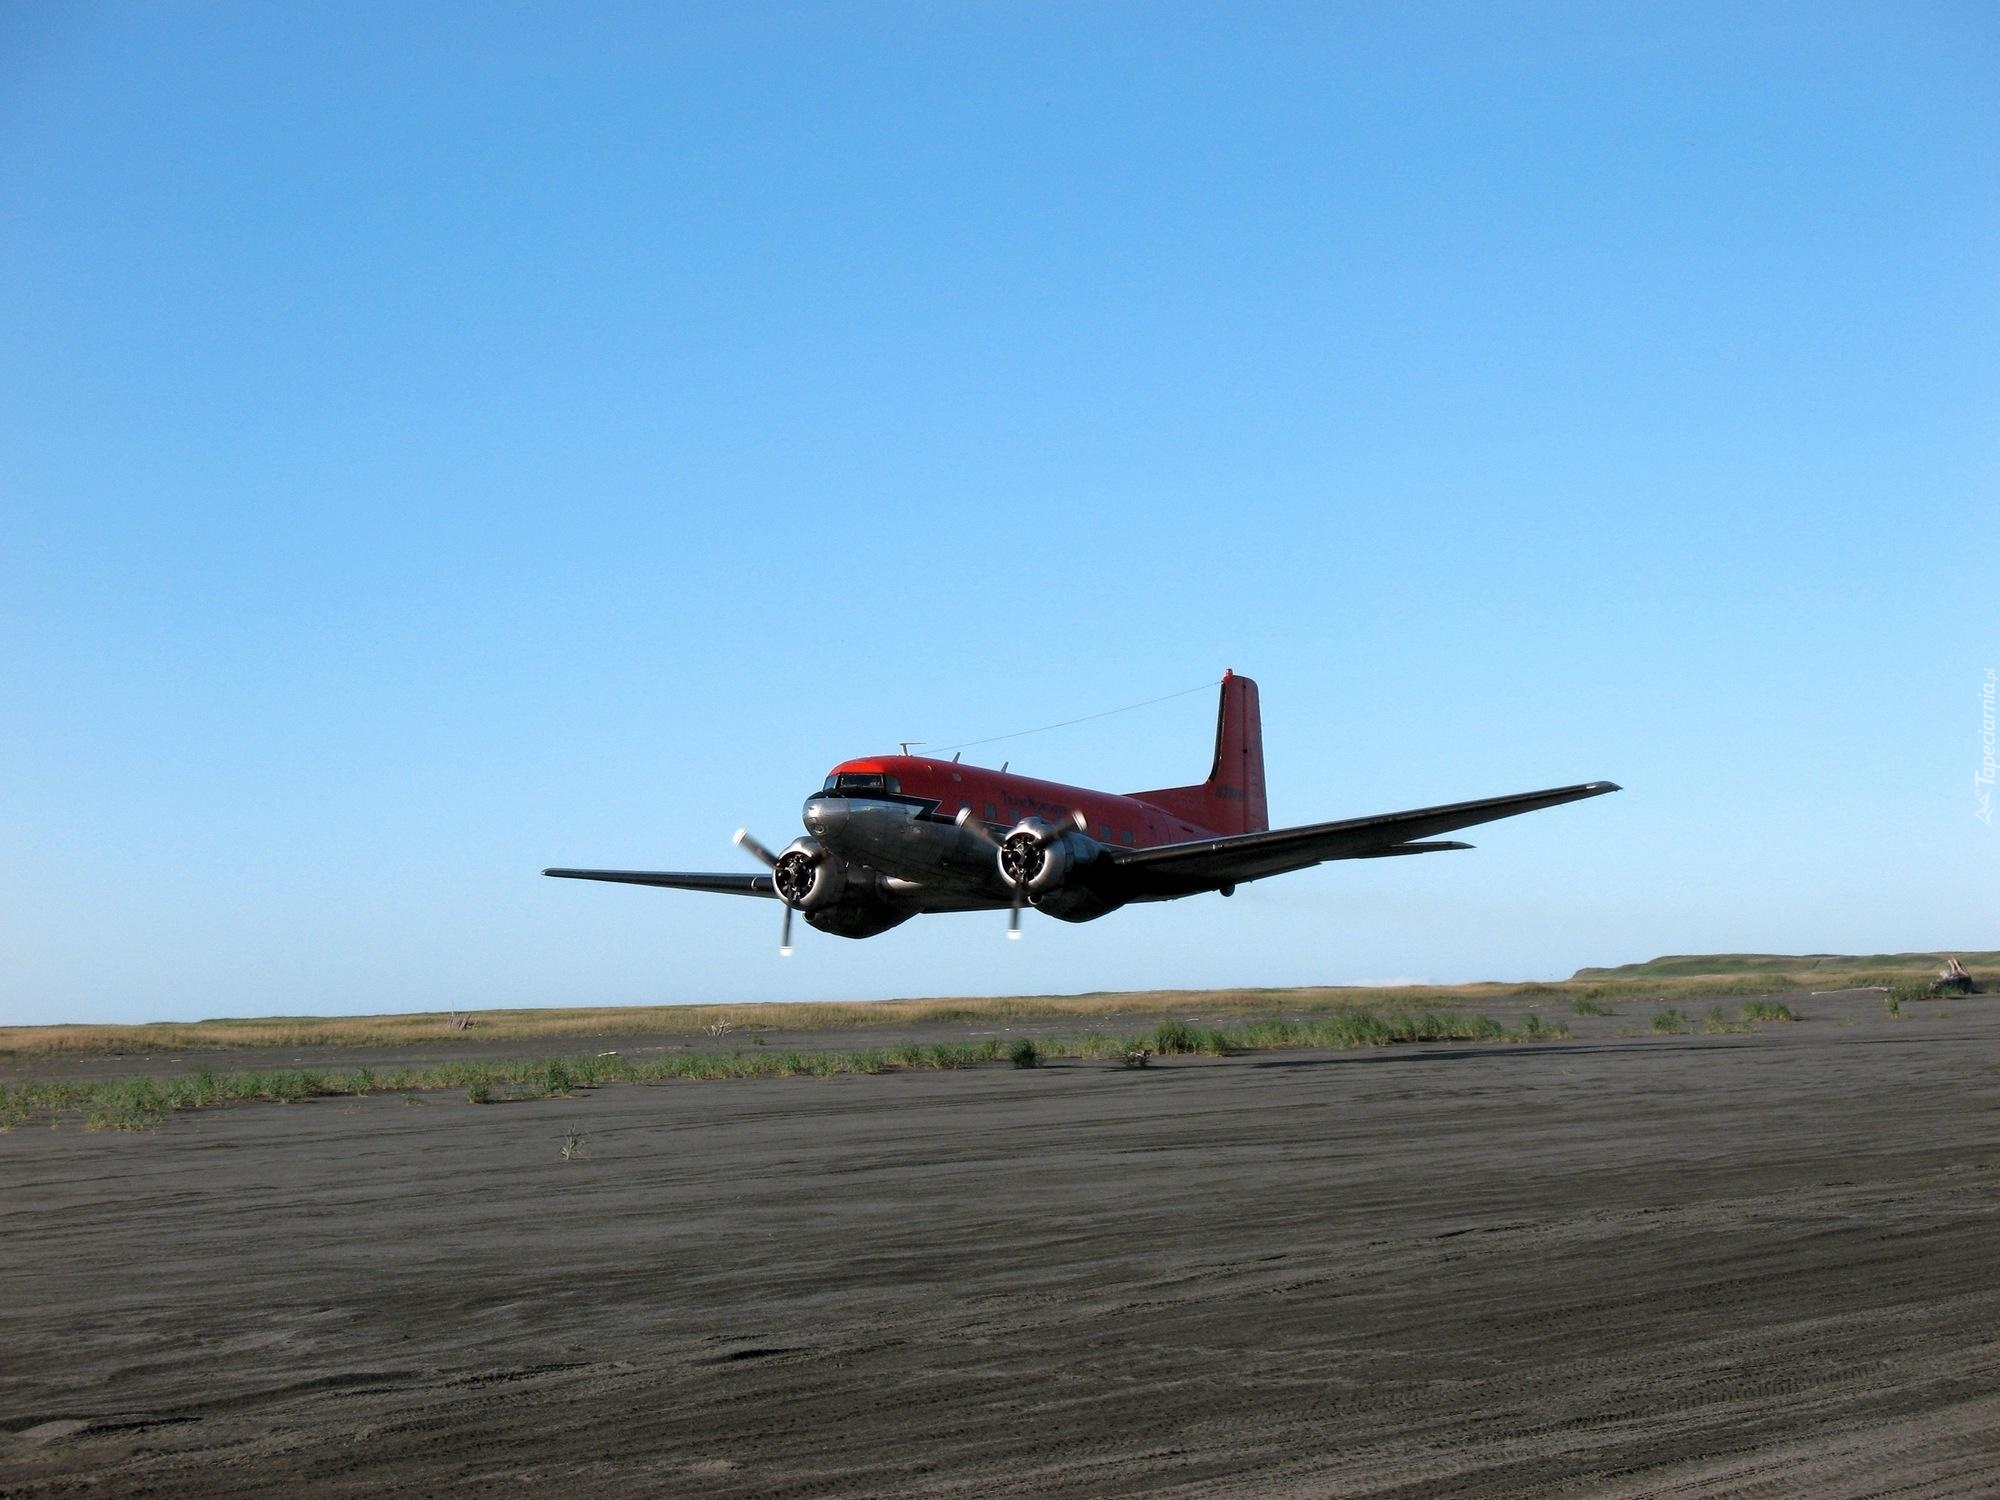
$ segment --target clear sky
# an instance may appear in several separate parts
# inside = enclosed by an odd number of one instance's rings
[[[1989,4],[943,5],[6,4],[0,40],[0,1020],[38,1022],[496,1006],[1544,976],[1666,952],[2000,947],[2000,834],[1974,818],[1984,672],[2000,663],[1994,584],[2000,397],[2000,13]],[[1352,863],[1005,941],[1001,916],[929,917],[862,944],[810,933],[781,961],[772,903],[541,880],[544,864],[746,870],[736,826],[781,844],[830,763],[909,739],[948,744],[1079,716],[1212,680],[1229,666],[1261,682],[1274,821],[1314,821],[1605,777],[1624,793],[1471,831],[1476,853]],[[1045,777],[1129,790],[1203,775],[1214,711],[1207,693],[971,752]]]

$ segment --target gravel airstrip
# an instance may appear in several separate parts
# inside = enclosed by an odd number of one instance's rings
[[[1569,1040],[1306,1051],[861,1076],[612,1086],[578,1096],[472,1106],[462,1094],[382,1095],[207,1109],[138,1133],[26,1124],[0,1135],[0,1495],[459,1495],[493,1488],[574,1495],[1990,1495],[2000,1491],[2000,996],[1915,1004],[1893,1019],[1876,992],[1783,997],[1804,1020],[1721,1034],[1653,1034],[1646,1006],[1567,1021]]]

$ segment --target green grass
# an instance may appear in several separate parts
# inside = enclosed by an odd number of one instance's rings
[[[1762,1000],[1744,1002],[1741,1011],[1743,1019],[1750,1022],[1795,1022],[1800,1017],[1788,1006],[1781,1002]]]
[[[1141,1052],[1212,1055],[1276,1048],[1349,1048],[1433,1041],[1530,1042],[1567,1036],[1567,1027],[1531,1015],[1519,1030],[1509,1031],[1487,1016],[1436,1010],[1394,1012],[1344,1010],[1317,1017],[1267,1018],[1234,1028],[1165,1023],[1149,1036],[1123,1036],[1098,1031],[1077,1036],[953,1043],[900,1043],[883,1049],[684,1051],[635,1059],[618,1056],[451,1062],[421,1069],[331,1071],[296,1069],[220,1074],[208,1069],[162,1082],[148,1077],[0,1085],[0,1128],[80,1114],[88,1128],[130,1130],[154,1127],[171,1114],[251,1101],[294,1103],[317,1097],[394,1093],[413,1103],[422,1091],[461,1090],[469,1103],[560,1097],[603,1085],[869,1074],[901,1069],[956,1070],[1004,1061],[1027,1067],[1055,1057],[1126,1063]]]
[[[1600,1003],[1587,994],[1576,998],[1572,1003],[1573,1012],[1579,1016],[1608,1016],[1616,1014],[1614,1009]]]
[[[1669,1034],[1678,1033],[1687,1030],[1687,1020],[1677,1008],[1668,1007],[1655,1013],[1651,1020],[1651,1028],[1655,1033]]]

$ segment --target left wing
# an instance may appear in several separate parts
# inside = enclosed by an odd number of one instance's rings
[[[1298,870],[1328,861],[1454,850],[1472,847],[1456,841],[1417,842],[1428,836],[1620,790],[1613,782],[1592,783],[1368,817],[1136,849],[1112,847],[1107,852],[1115,872],[1112,878],[1131,893],[1127,899],[1188,894]]]
[[[551,868],[541,871],[544,876],[733,894],[775,897],[776,893],[770,874],[629,871]]]

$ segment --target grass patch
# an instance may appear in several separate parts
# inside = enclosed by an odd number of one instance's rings
[[[1680,1033],[1687,1029],[1687,1020],[1678,1009],[1669,1007],[1656,1012],[1651,1019],[1651,1028],[1655,1033],[1668,1034]]]
[[[1144,1037],[1091,1032],[1079,1036],[949,1043],[903,1042],[890,1047],[816,1051],[766,1048],[725,1052],[688,1050],[634,1058],[611,1054],[591,1057],[449,1062],[422,1069],[399,1067],[385,1074],[365,1068],[344,1072],[292,1068],[221,1075],[208,1069],[162,1082],[147,1078],[0,1085],[0,1130],[34,1120],[81,1114],[90,1129],[138,1130],[154,1127],[170,1114],[250,1101],[294,1103],[317,1097],[394,1093],[414,1105],[426,1091],[460,1090],[469,1103],[486,1104],[501,1098],[550,1098],[610,1083],[658,1083],[789,1077],[820,1078],[901,1070],[957,1070],[1005,1061],[1031,1067],[1048,1058],[1081,1058],[1143,1067],[1153,1055],[1211,1055],[1279,1048],[1348,1048],[1434,1041],[1530,1042],[1567,1036],[1567,1027],[1533,1016],[1511,1033],[1489,1017],[1446,1010],[1399,1010],[1391,1014],[1342,1009],[1326,1016],[1267,1018],[1234,1028],[1169,1022]]]
[[[1579,1016],[1610,1016],[1616,1014],[1614,1009],[1601,1003],[1587,994],[1577,997],[1572,1003],[1573,1012]]]
[[[1752,1000],[1744,1003],[1741,1009],[1743,1020],[1750,1022],[1794,1022],[1801,1018],[1789,1006],[1781,1002],[1765,1000]]]

